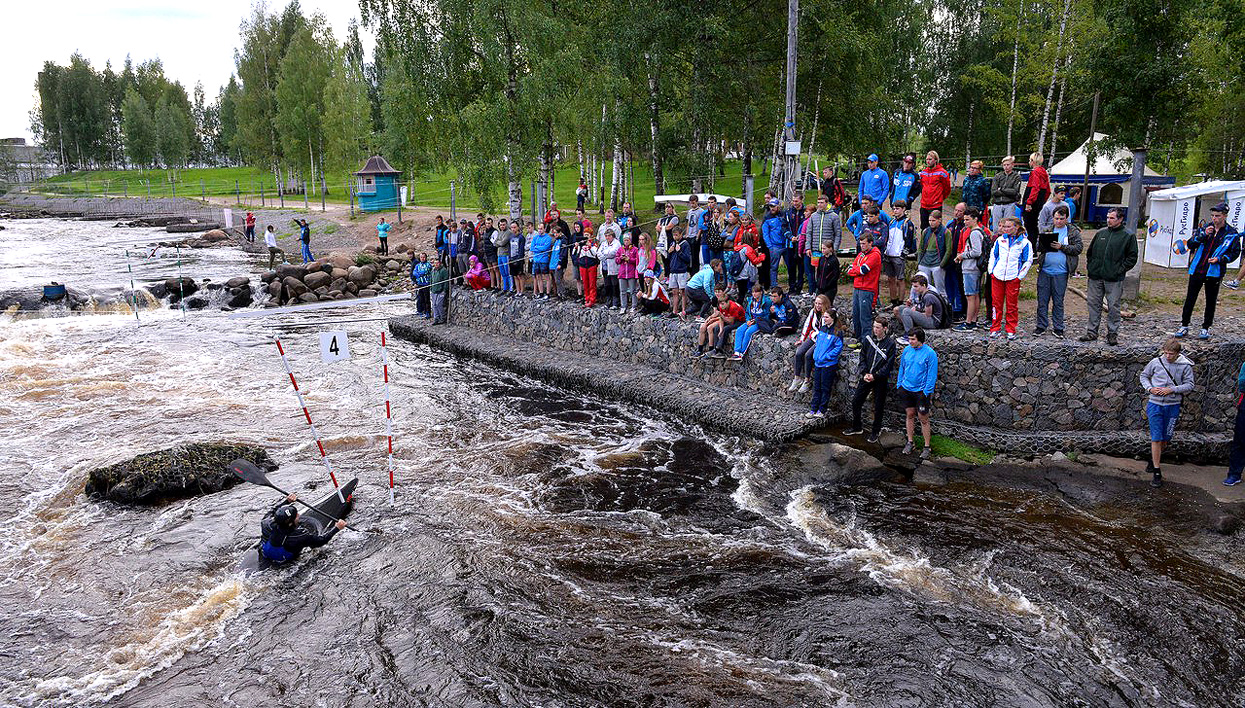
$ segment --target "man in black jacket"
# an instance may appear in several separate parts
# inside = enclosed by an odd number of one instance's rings
[[[296,495],[291,494],[271,510],[261,522],[261,554],[269,560],[280,563],[296,559],[303,549],[323,546],[340,530],[346,526],[346,522],[340,519],[320,532],[315,526],[307,522],[300,522],[301,516],[294,505],[297,500]]]
[[[862,422],[862,410],[865,399],[872,390],[874,398],[874,416],[870,434],[867,440],[871,443],[878,443],[882,425],[882,419],[888,388],[888,380],[895,358],[896,345],[889,334],[889,323],[883,318],[877,318],[873,324],[872,333],[865,336],[865,340],[860,348],[859,379],[852,402],[853,422],[851,429],[845,432],[849,435],[858,435],[863,433]]]

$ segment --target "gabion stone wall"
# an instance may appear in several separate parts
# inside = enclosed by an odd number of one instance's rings
[[[1144,412],[1146,398],[1138,377],[1166,335],[1157,332],[1153,346],[1107,347],[1100,342],[1087,345],[1068,340],[986,340],[981,336],[942,330],[929,333],[928,343],[939,355],[939,378],[932,415],[935,431],[970,443],[1016,454],[1050,453],[1058,450],[1138,455],[1148,451],[1148,432]],[[632,317],[600,307],[588,309],[575,302],[499,296],[493,293],[455,290],[451,307],[451,323],[539,347],[598,357],[603,377],[613,365],[633,365],[699,380],[711,386],[758,393],[787,400],[796,338],[756,337],[744,362],[688,358],[695,345],[697,325],[666,318]],[[1189,343],[1185,352],[1195,363],[1196,388],[1185,400],[1172,451],[1189,458],[1205,461],[1225,461],[1235,413],[1235,379],[1245,351],[1245,342]],[[831,408],[840,419],[848,412],[860,354],[844,349]],[[891,401],[887,419],[890,426],[902,425],[902,411]]]

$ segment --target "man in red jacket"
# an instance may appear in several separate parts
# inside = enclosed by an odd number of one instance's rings
[[[1038,220],[1041,209],[1049,198],[1051,188],[1048,174],[1043,165],[1044,159],[1041,153],[1035,152],[1030,155],[1029,162],[1031,169],[1026,185],[1023,203],[1023,222],[1028,238],[1036,249],[1038,234]]]
[[[850,344],[849,348],[858,349],[865,336],[870,333],[873,319],[873,305],[878,293],[881,270],[881,254],[873,245],[872,237],[867,231],[861,234],[860,251],[847,272],[853,277],[853,306],[852,319],[853,333],[856,341]]]
[[[939,162],[939,156],[936,151],[930,150],[925,157],[926,168],[919,173],[919,178],[921,185],[920,195],[921,199],[920,212],[921,227],[922,233],[929,225],[928,218],[931,211],[943,209],[945,201],[951,190],[950,174]]]

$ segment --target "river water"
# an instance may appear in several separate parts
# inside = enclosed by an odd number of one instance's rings
[[[668,416],[564,390],[398,340],[390,340],[398,504],[388,504],[378,322],[329,323],[399,312],[397,307],[239,320],[212,310],[117,312],[0,318],[0,604],[0,705],[33,706],[375,706],[1240,706],[1245,704],[1245,567],[1233,544],[1180,522],[1179,500],[1145,509],[1068,500],[1045,491],[1001,486],[832,485],[792,454],[773,454],[749,440],[713,434]],[[81,493],[88,469],[175,444],[225,439],[266,446],[281,466],[272,479],[310,498],[329,486],[272,341],[280,335],[337,470],[362,478],[351,530],[289,567],[244,576],[237,564],[276,494],[249,485],[151,510],[89,502]],[[111,292],[129,285],[124,249],[159,239],[159,232],[69,222],[25,221],[0,233],[4,286],[56,279]],[[218,280],[264,267],[251,257],[222,248],[183,254],[188,276]],[[349,331],[351,360],[321,363],[316,332],[330,327]],[[132,262],[140,279],[163,279],[177,270],[169,253]]]

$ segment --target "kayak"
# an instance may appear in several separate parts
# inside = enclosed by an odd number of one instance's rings
[[[315,529],[317,534],[322,533],[334,523],[334,519],[345,519],[353,507],[353,494],[359,479],[355,478],[346,483],[341,489],[341,495],[346,500],[342,502],[336,490],[330,490],[327,495],[311,505],[313,509],[301,508],[299,523],[310,523]],[[256,544],[247,550],[240,563],[240,569],[246,572],[264,570],[281,564],[270,561],[259,552],[260,543]]]

